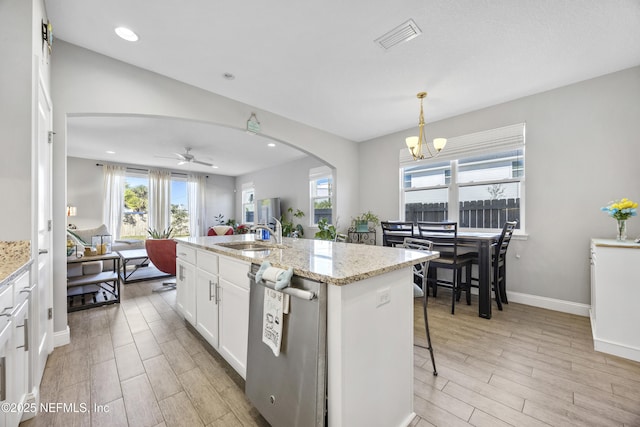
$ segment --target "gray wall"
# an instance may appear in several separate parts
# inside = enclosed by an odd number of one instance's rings
[[[241,194],[243,183],[253,182],[255,190],[255,198],[260,199],[277,197],[281,198],[281,208],[283,214],[289,207],[302,210],[306,215],[301,220],[295,219],[294,223],[303,225],[305,238],[312,238],[317,229],[313,229],[309,226],[310,212],[309,185],[309,169],[316,167],[323,166],[323,162],[311,157],[305,157],[277,167],[267,169],[250,174],[242,175],[236,178],[236,218],[241,218],[242,206]]]
[[[69,218],[69,222],[74,224],[79,228],[89,228],[98,226],[102,223],[103,207],[103,168],[96,166],[97,161],[72,157],[67,157],[67,199],[69,204],[77,207],[77,216]],[[224,213],[226,219],[234,215],[235,178],[231,177],[209,174],[207,180],[206,198],[207,214],[207,226],[214,225],[213,217],[219,213]]]
[[[589,245],[591,237],[615,238],[615,222],[599,209],[611,200],[625,197],[640,201],[640,66],[433,123],[427,123],[427,135],[452,137],[526,121],[526,231],[529,239],[512,241],[508,261],[508,288],[516,292],[584,304],[590,304]],[[416,131],[409,130],[360,143],[360,206],[378,213],[383,220],[400,218],[400,201],[398,153],[404,146],[404,138]],[[634,238],[640,236],[640,217],[628,220],[628,236]]]

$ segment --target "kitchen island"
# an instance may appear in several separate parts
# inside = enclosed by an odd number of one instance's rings
[[[332,427],[360,425],[375,426],[406,426],[413,420],[413,264],[438,257],[437,253],[305,239],[285,239],[281,245],[253,246],[254,235],[178,238],[178,308],[193,325],[200,324],[199,317],[209,318],[212,311],[201,306],[207,295],[216,303],[216,310],[228,313],[225,304],[232,304],[234,312],[242,317],[233,322],[237,329],[225,336],[224,329],[232,322],[219,319],[219,334],[211,325],[195,327],[244,378],[246,371],[246,332],[248,321],[248,282],[241,282],[242,271],[248,272],[250,265],[269,261],[272,266],[285,269],[293,267],[294,275],[326,284],[327,306],[326,324],[328,425]],[[206,290],[199,294],[184,278],[190,275],[199,277],[208,274],[201,282]],[[247,250],[240,249],[247,242]],[[244,355],[241,346],[244,339]]]

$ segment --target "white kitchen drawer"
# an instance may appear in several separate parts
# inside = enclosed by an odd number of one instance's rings
[[[28,271],[23,273],[20,277],[15,280],[14,285],[14,295],[15,306],[19,306],[23,302],[29,297],[30,282],[29,278],[30,276]]]
[[[196,249],[192,247],[180,244],[177,244],[177,258],[184,260],[184,261],[196,265]]]
[[[219,270],[218,267],[218,255],[206,250],[197,250],[197,267],[209,273],[217,275]]]
[[[3,288],[0,292],[0,331],[3,331],[9,323],[11,319],[11,314],[13,310],[14,304],[14,285],[12,281],[11,283]]]
[[[249,279],[247,275],[250,268],[250,263],[245,261],[238,260],[222,256],[219,256],[219,276],[229,282],[249,290]]]

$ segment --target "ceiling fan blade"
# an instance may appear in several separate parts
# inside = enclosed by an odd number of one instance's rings
[[[174,154],[180,159],[184,161],[188,160],[187,159],[187,156],[186,158],[185,154],[178,153],[174,152],[173,154]]]
[[[154,155],[155,158],[167,159],[176,160],[176,158],[172,156],[171,157],[169,156],[164,156]]]
[[[213,164],[211,163],[201,161],[197,160],[195,160],[195,159],[191,161],[194,163],[195,163],[208,166],[213,166]]]

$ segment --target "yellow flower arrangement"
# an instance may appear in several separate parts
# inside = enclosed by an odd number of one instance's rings
[[[609,215],[617,220],[626,220],[632,216],[637,216],[637,211],[638,203],[632,201],[626,198],[623,198],[619,201],[611,202],[608,206],[601,208],[601,210],[607,212]]]

